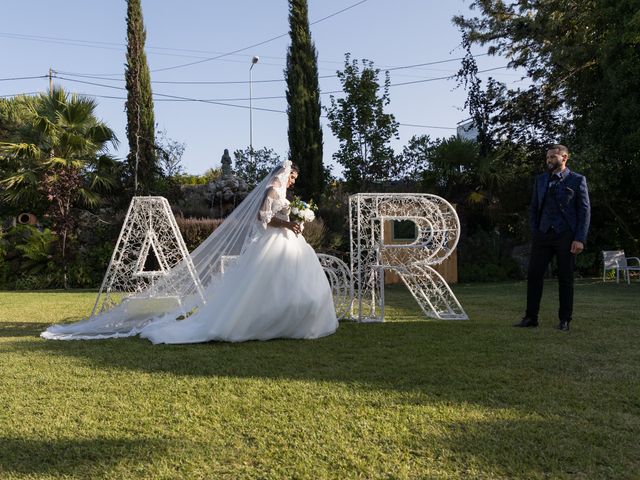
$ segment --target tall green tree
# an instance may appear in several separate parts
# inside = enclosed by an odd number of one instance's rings
[[[10,98],[0,98],[0,141],[9,142],[19,137],[19,129],[27,123],[37,97],[31,96],[21,95]]]
[[[378,80],[380,70],[374,67],[373,62],[363,58],[361,67],[358,61],[350,59],[350,55],[346,53],[344,70],[337,72],[345,96],[341,98],[330,97],[332,103],[326,110],[330,128],[339,141],[339,149],[332,157],[344,167],[344,174],[348,187],[351,191],[369,189],[377,182],[385,181],[395,175],[397,159],[389,143],[391,139],[398,136],[398,124],[393,114],[386,113],[385,109],[390,103],[389,89],[390,77],[386,71],[383,87]]]
[[[129,146],[129,152],[127,156],[127,172],[129,179],[129,183],[135,194],[149,195],[153,192],[156,182],[161,175],[161,170],[158,164],[155,140],[155,130],[154,109],[149,69],[144,49],[146,37],[140,0],[127,0],[127,48],[125,76],[127,95],[127,100],[125,105],[127,114],[127,135]]]
[[[0,142],[6,143],[17,142],[21,141],[20,131],[29,121],[33,107],[37,97],[29,96],[18,96],[11,98],[0,98]],[[19,166],[13,162],[5,160],[0,163],[0,178],[6,178],[12,175]],[[4,202],[0,202],[0,216],[9,216],[16,213],[14,207]]]
[[[289,155],[291,160],[300,167],[300,176],[295,189],[306,198],[319,198],[326,184],[326,176],[323,164],[323,138],[320,120],[321,108],[316,50],[312,40],[309,25],[307,0],[289,0],[289,18],[291,43],[288,50],[285,77],[287,84],[286,95],[287,99]]]
[[[495,81],[484,90],[487,97],[495,140],[512,140],[512,144],[526,141],[548,143],[560,140],[568,145],[573,153],[570,163],[588,176],[593,204],[592,241],[600,236],[601,246],[625,246],[636,251],[640,246],[640,217],[635,214],[640,198],[637,187],[630,178],[640,178],[640,2],[636,0],[613,0],[591,1],[569,0],[518,0],[511,2],[496,0],[476,0],[471,3],[478,13],[473,17],[458,17],[454,19],[471,45],[485,46],[488,52],[506,57],[511,67],[524,69],[532,84],[525,88],[513,89]]]
[[[245,150],[238,149],[234,151],[234,173],[245,181],[250,188],[255,187],[268,174],[277,166],[282,163],[280,157],[273,149],[266,147],[251,150],[248,146]]]
[[[119,165],[107,153],[108,145],[118,143],[114,132],[104,123],[95,117],[95,100],[68,94],[63,90],[57,88],[50,94],[42,94],[34,100],[28,121],[21,127],[18,141],[0,143],[0,159],[5,168],[0,183],[2,201],[28,211],[43,211],[52,229],[59,238],[59,251],[65,286],[67,269],[69,245],[74,235],[76,224],[75,210],[97,207],[104,196],[117,187]]]
[[[168,137],[166,130],[158,130],[156,134],[156,150],[158,157],[158,164],[162,172],[162,176],[160,180],[156,185],[156,192],[168,199],[170,203],[174,203],[182,198],[179,179],[184,173],[182,165],[182,157],[186,148],[186,144],[172,139]]]

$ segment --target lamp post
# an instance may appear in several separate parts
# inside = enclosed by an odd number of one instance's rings
[[[250,150],[249,154],[250,156],[250,160],[253,160],[253,144],[252,139],[253,135],[252,130],[252,69],[254,65],[258,63],[260,57],[256,56],[252,56],[251,65],[249,71],[249,99],[250,103],[249,107],[250,111]]]

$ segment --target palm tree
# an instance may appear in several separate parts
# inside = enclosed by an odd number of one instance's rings
[[[495,195],[508,180],[504,167],[493,155],[482,155],[480,145],[476,142],[454,137],[440,140],[431,150],[429,160],[429,167],[425,173],[425,178],[428,182],[439,186],[444,196],[457,202],[464,201],[471,204],[490,203],[495,200]]]
[[[58,236],[65,286],[66,288],[67,250],[69,237],[75,229],[74,208],[93,208],[101,203],[101,195],[112,190],[116,184],[117,162],[107,154],[108,144],[117,145],[117,139],[113,131],[95,116],[96,102],[90,99],[66,92],[60,88],[56,88],[49,94],[41,94],[33,102],[28,120],[21,130],[19,142],[0,142],[0,159],[6,165],[4,178],[0,179],[0,186],[3,190],[0,199],[10,204],[23,207],[46,206],[53,230]]]

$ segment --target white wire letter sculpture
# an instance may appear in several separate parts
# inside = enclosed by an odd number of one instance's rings
[[[453,207],[445,200],[435,195],[423,194],[401,194],[362,193],[349,196],[349,207],[351,268],[354,296],[352,307],[353,317],[359,321],[384,321],[384,270],[393,270],[399,275],[426,316],[438,319],[464,320],[468,317],[447,283],[433,267],[443,262],[455,249],[459,238],[460,226],[458,217]],[[415,225],[416,233],[414,242],[406,244],[385,244],[385,230],[393,221],[412,221]]]
[[[145,196],[133,197],[92,312],[91,317],[104,313],[122,302],[128,302],[127,309],[129,314],[133,314],[138,305],[145,307],[139,312],[140,316],[152,314],[180,306],[182,298],[195,289],[205,303],[202,286],[167,199],[159,196]],[[180,265],[184,268],[174,268]],[[145,301],[135,302],[141,299]]]

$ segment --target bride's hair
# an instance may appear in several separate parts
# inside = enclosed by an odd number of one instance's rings
[[[299,168],[296,164],[292,162],[291,165],[291,171],[294,171],[299,174],[300,173]]]

